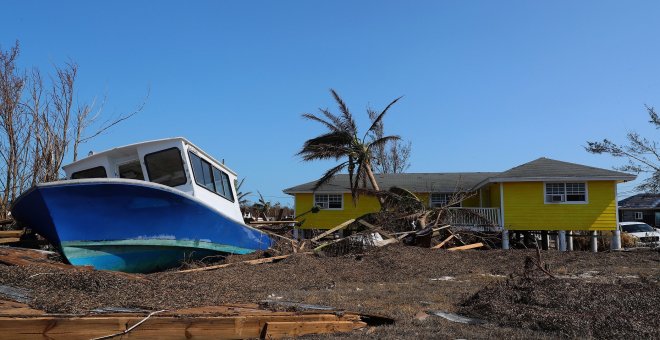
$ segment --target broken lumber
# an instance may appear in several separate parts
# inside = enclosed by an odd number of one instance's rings
[[[292,220],[290,221],[255,221],[249,222],[249,225],[268,225],[287,224],[297,224],[300,222],[298,221]]]
[[[336,313],[332,311],[324,312],[278,312],[254,308],[227,305],[203,307],[188,310],[166,311],[158,313],[117,313],[98,315],[63,315],[41,314],[37,310],[33,313],[26,313],[19,309],[12,308],[17,314],[0,313],[0,338],[17,339],[45,338],[52,339],[79,339],[104,338],[110,335],[126,333],[126,338],[156,338],[161,339],[204,338],[223,339],[264,338],[269,339],[288,338],[306,334],[318,334],[338,332],[346,332],[366,327],[370,322],[375,325],[369,316],[348,312]],[[209,314],[203,311],[209,308]]]
[[[358,220],[357,222],[368,228],[373,231],[377,232],[384,236],[388,239],[392,239],[395,238],[394,236],[378,227],[374,225],[363,220]]]
[[[452,234],[440,243],[432,248],[433,249],[438,249],[442,247],[443,246],[455,236]]]
[[[14,230],[0,231],[0,238],[20,238],[20,237],[24,232],[24,230],[22,229],[20,230]]]
[[[11,243],[19,242],[20,240],[20,238],[10,237],[3,237],[5,238],[0,238],[0,244],[4,244]]]
[[[284,255],[265,258],[260,259],[243,261],[239,262],[229,263],[204,267],[184,270],[178,271],[174,273],[183,273],[205,271],[211,270],[228,267],[233,265],[242,264],[248,264],[253,265],[265,263],[271,263],[291,256],[294,254],[287,254],[289,255]],[[312,254],[311,252],[299,253],[302,254]]]
[[[349,220],[344,222],[331,229],[330,229],[323,233],[311,239],[312,242],[315,242],[322,238],[331,234],[337,231],[346,227],[352,223],[355,222],[355,219],[351,219]]]
[[[450,248],[446,250],[451,251],[465,250],[477,248],[484,246],[483,243],[479,242],[479,243],[470,244],[462,246]]]

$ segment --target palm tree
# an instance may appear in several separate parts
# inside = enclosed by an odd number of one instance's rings
[[[301,115],[306,119],[318,122],[327,127],[329,131],[317,137],[307,140],[298,154],[305,161],[332,159],[339,160],[344,159],[341,163],[328,170],[316,183],[314,190],[326,183],[334,176],[344,169],[348,170],[351,194],[354,200],[357,198],[361,182],[363,188],[366,187],[366,180],[370,182],[375,191],[381,191],[372,170],[372,150],[391,141],[401,139],[397,136],[383,136],[379,138],[374,137],[374,131],[392,105],[396,103],[401,97],[395,99],[384,108],[373,120],[371,125],[361,139],[359,136],[357,126],[353,117],[347,106],[335,90],[329,89],[337,104],[341,114],[336,115],[325,109],[320,109],[321,116],[308,113]]]

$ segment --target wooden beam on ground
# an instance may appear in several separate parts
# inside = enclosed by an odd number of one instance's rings
[[[451,251],[465,250],[477,248],[485,246],[480,242],[478,243],[470,244],[462,246],[450,248],[446,250]]]
[[[388,239],[392,239],[395,238],[394,236],[378,227],[374,225],[363,220],[358,220],[357,222],[363,225],[371,230],[379,233],[384,236]]]
[[[146,315],[125,314],[89,316],[76,316],[54,315],[35,316],[31,315],[17,317],[0,316],[1,337],[15,339],[33,339],[37,338],[56,339],[80,339],[101,338],[124,332],[128,328],[142,321],[145,321],[125,334],[126,338],[186,339],[193,338],[233,339],[254,338],[263,338],[270,339],[289,338],[305,334],[317,334],[352,331],[367,326],[357,314],[347,313],[342,315],[311,313],[305,314],[286,312],[272,312],[250,313],[240,312],[233,315],[214,316],[174,315],[170,313],[156,314],[145,320]]]
[[[337,231],[346,227],[352,223],[355,222],[355,219],[351,219],[349,220],[344,222],[331,229],[330,229],[323,233],[311,239],[312,242],[316,242],[316,241]]]
[[[298,221],[293,220],[291,221],[255,221],[249,222],[249,225],[268,225],[287,224],[297,224],[300,222]]]
[[[14,223],[14,220],[11,218],[7,219],[4,219],[0,220],[0,225],[6,225]]]
[[[348,332],[358,328],[366,327],[367,324],[363,322],[345,321],[334,321],[298,322],[278,322],[267,322],[264,327],[261,336],[262,339],[285,338],[296,337],[309,334],[323,334],[341,332]]]
[[[454,235],[452,234],[440,243],[432,248],[433,249],[438,249],[445,245],[445,244],[453,238],[454,238]]]
[[[22,229],[20,230],[14,230],[0,231],[0,238],[20,238],[20,237],[24,232],[24,230]]]
[[[6,237],[4,238],[0,238],[0,244],[4,244],[11,243],[19,242],[20,240],[20,238],[10,237]]]
[[[349,237],[343,237],[345,238],[336,239],[322,244],[313,249],[314,251],[318,251],[325,247],[342,241],[348,238]]]
[[[191,269],[174,272],[177,273],[183,273],[205,271],[212,270],[216,269],[223,268],[239,264],[248,264],[253,265],[265,263],[269,263],[284,259],[293,255],[294,254],[283,255],[266,258],[230,263],[223,264]],[[302,254],[312,254],[311,252],[299,253]]]

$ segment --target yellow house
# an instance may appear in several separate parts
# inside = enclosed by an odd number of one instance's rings
[[[471,209],[486,217],[505,231],[567,231],[615,231],[617,224],[617,184],[635,179],[636,175],[545,158],[540,158],[502,172],[429,173],[379,174],[375,176],[382,190],[395,186],[405,188],[414,193],[429,206],[445,206],[456,192],[463,191],[475,193],[469,198],[454,209]],[[355,205],[350,195],[348,175],[338,175],[327,184],[314,191],[315,181],[285,189],[284,193],[295,196],[295,208],[297,216],[309,211],[316,205],[322,210],[315,214],[309,213],[299,218],[305,220],[302,229],[329,229],[347,220],[381,209],[376,197],[361,196]]]

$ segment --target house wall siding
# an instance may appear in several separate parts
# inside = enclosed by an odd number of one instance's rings
[[[343,210],[322,210],[317,213],[309,213],[299,218],[298,221],[305,220],[302,229],[330,229],[346,221],[363,215],[372,212],[376,212],[380,210],[380,205],[376,197],[363,195],[359,197],[358,204],[354,206],[351,195],[352,194],[346,193],[343,196]],[[302,214],[312,209],[314,202],[314,194],[308,193],[297,193],[295,197],[296,210],[297,214]]]
[[[302,229],[329,229],[338,225],[350,219],[358,217],[368,213],[380,211],[380,204],[376,197],[363,195],[359,197],[357,207],[353,203],[352,197],[349,193],[343,194],[343,210],[322,210],[315,214],[310,212],[297,220],[305,220]],[[301,214],[311,210],[314,202],[314,194],[308,193],[297,193],[295,196],[296,214]],[[479,207],[479,195],[474,195],[463,202],[463,207]],[[430,193],[414,193],[426,207],[430,205]]]
[[[588,197],[588,203],[582,204],[546,204],[544,196],[544,182],[516,182],[504,183],[504,219],[506,228],[513,230],[614,230],[616,225],[615,181],[591,181],[587,183]]]

